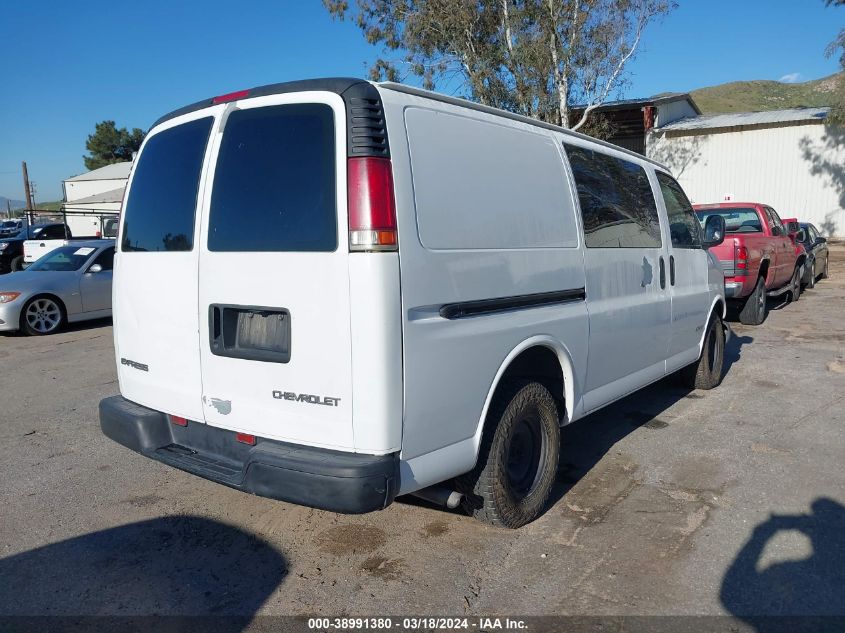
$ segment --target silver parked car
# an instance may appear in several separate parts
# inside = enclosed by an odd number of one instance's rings
[[[43,335],[56,332],[66,323],[106,317],[111,316],[111,298],[112,272],[115,249],[114,240],[79,241],[56,249],[37,260],[25,270],[0,277],[0,331],[20,330],[29,335]]]

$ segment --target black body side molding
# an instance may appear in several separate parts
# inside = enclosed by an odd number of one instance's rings
[[[450,320],[474,316],[490,314],[519,309],[525,309],[555,304],[561,304],[582,301],[586,299],[585,288],[582,288],[487,299],[468,301],[442,305],[439,312],[442,317]]]

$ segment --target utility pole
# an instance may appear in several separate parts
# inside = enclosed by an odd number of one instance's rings
[[[31,192],[26,161],[22,161],[22,167],[24,190],[26,199],[27,211],[29,218],[29,222],[30,224],[34,223],[33,208]]]

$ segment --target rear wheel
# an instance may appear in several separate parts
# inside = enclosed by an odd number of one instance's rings
[[[65,319],[64,309],[56,299],[42,296],[30,299],[25,305],[21,314],[21,330],[28,335],[37,336],[51,334],[59,330],[64,323]]]
[[[502,386],[496,395],[487,418],[477,465],[474,470],[457,479],[457,487],[464,495],[464,509],[478,519],[500,527],[517,528],[530,522],[539,516],[545,507],[555,480],[558,466],[560,433],[557,406],[549,391],[538,382],[520,382]]]
[[[747,325],[759,325],[765,320],[767,308],[766,301],[766,291],[764,278],[760,276],[751,295],[747,299],[739,315],[740,322]]]
[[[725,332],[721,318],[714,314],[709,323],[701,355],[696,362],[681,370],[681,376],[685,384],[690,388],[706,390],[712,389],[719,385],[722,378],[725,342]]]

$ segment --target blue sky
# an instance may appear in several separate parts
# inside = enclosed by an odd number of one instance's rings
[[[318,0],[164,1],[123,2],[86,0],[75,2],[30,0],[2,3],[0,53],[0,195],[23,200],[20,160],[26,160],[40,201],[61,199],[61,179],[83,172],[84,141],[99,120],[114,119],[119,126],[147,128],[161,114],[196,100],[242,88],[298,78],[345,75],[364,76],[366,65],[377,56],[353,24],[332,21]],[[679,0],[680,7],[661,23],[647,30],[639,57],[630,65],[631,75],[624,97],[631,98],[667,91],[683,91],[729,81],[797,76],[801,81],[836,73],[838,63],[823,56],[825,46],[845,23],[845,9],[825,8],[823,0]]]

